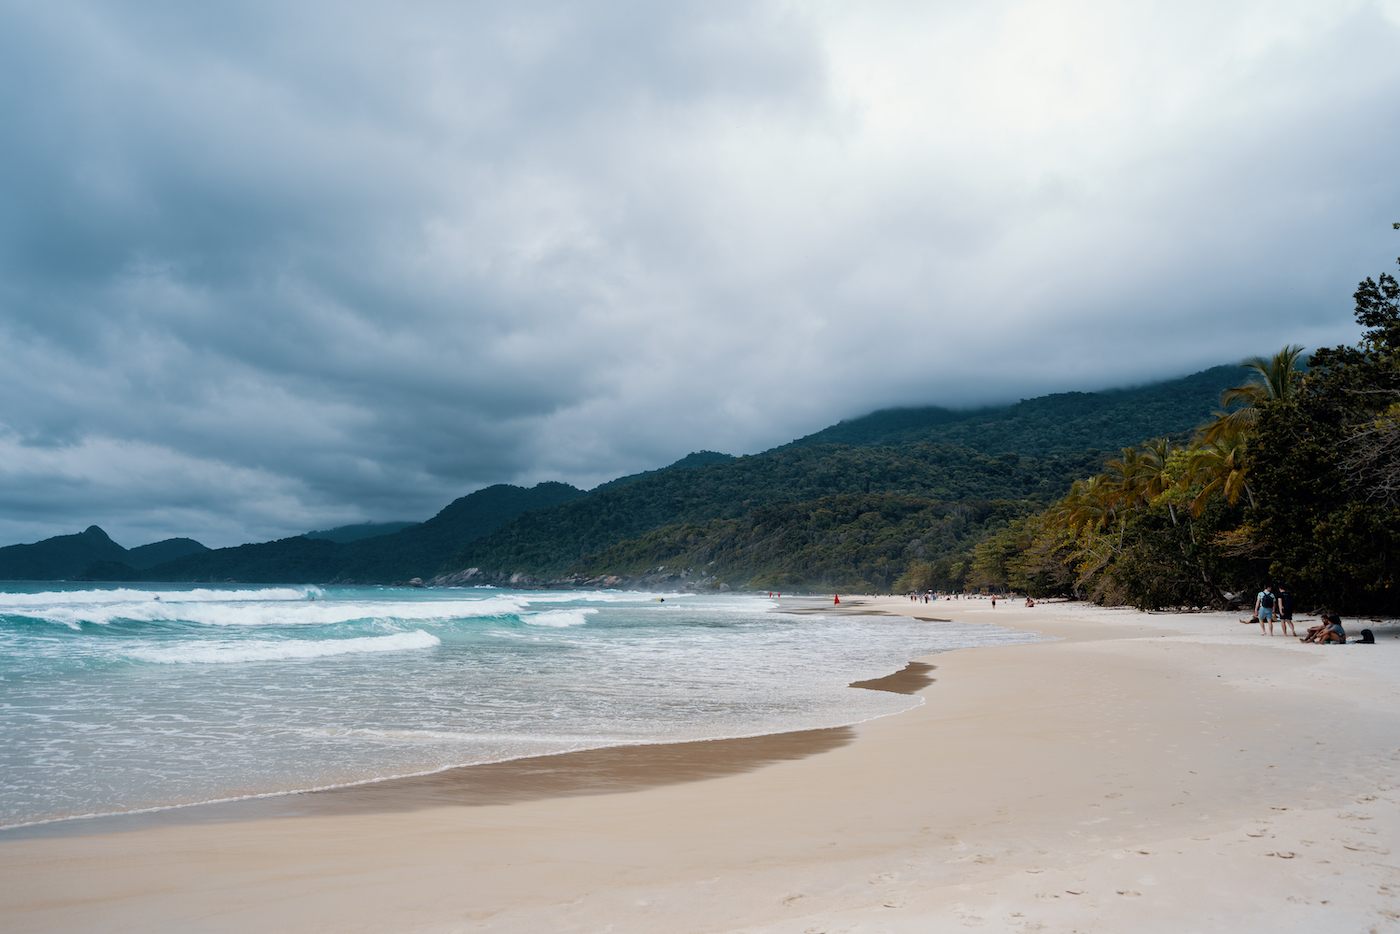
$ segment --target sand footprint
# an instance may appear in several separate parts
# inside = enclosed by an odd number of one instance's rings
[[[953,915],[958,918],[966,925],[972,925],[981,924],[984,919],[972,910],[961,904],[955,904],[952,910]]]
[[[1349,841],[1343,840],[1341,842],[1344,848],[1353,851],[1374,853],[1380,855],[1388,855],[1391,850],[1357,841]]]

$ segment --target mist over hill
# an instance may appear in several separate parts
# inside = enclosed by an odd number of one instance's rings
[[[936,442],[964,445],[985,453],[1060,454],[1092,449],[1111,451],[1140,442],[1143,438],[1183,436],[1195,429],[1218,403],[1221,391],[1241,382],[1240,367],[1224,364],[1179,379],[1132,388],[1091,393],[1077,392],[1058,393],[1021,401],[1012,405],[959,411],[935,406],[886,409],[842,422],[784,445],[776,450],[821,444],[884,445]]]

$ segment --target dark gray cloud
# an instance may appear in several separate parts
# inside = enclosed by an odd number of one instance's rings
[[[1348,298],[1356,281],[1393,261],[1400,183],[1393,170],[1400,91],[1400,9],[1393,2],[1272,5],[971,4],[597,3],[498,4],[7,4],[0,14],[0,541],[30,540],[99,522],[126,545],[184,533],[218,546],[359,520],[426,517],[453,497],[490,482],[562,479],[586,486],[703,448],[753,452],[883,404],[975,403],[1141,382],[1300,342],[1313,346],[1355,339]]]

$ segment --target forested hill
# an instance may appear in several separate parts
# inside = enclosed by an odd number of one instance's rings
[[[48,575],[48,579],[65,576],[96,580],[153,581],[233,581],[263,583],[390,582],[434,575],[448,557],[473,540],[528,510],[550,507],[585,494],[569,484],[546,482],[529,489],[500,483],[457,499],[429,520],[389,534],[342,543],[305,536],[214,550],[205,549],[157,564],[134,566],[124,549],[114,546],[82,563],[68,565],[62,573]]]
[[[369,522],[336,527],[324,530],[317,530],[305,533],[305,537],[311,539],[322,539],[342,544],[392,534],[421,523],[408,521],[389,521],[387,522]]]
[[[494,574],[519,572],[546,579],[560,576],[586,556],[670,525],[740,518],[766,506],[797,503],[835,495],[894,494],[947,502],[1006,500],[1045,504],[1061,495],[1075,479],[1097,468],[1103,457],[1097,452],[1035,458],[1008,453],[993,457],[958,445],[915,444],[896,447],[810,446],[770,452],[697,467],[663,471],[548,509],[526,513],[470,544],[446,565],[449,572],[475,567]]]
[[[735,456],[711,451],[702,451],[691,453],[666,467],[625,476],[598,485],[592,492],[618,487],[642,478],[681,468],[699,467],[717,463],[724,463],[735,460]]]
[[[600,577],[624,575],[645,585],[714,587],[726,586],[779,591],[901,589],[900,579],[914,566],[924,562],[943,588],[955,585],[964,572],[956,557],[991,533],[1035,511],[1028,500],[982,500],[950,502],[896,494],[847,494],[757,508],[741,518],[667,526],[585,558],[572,568],[572,584],[595,582]]]
[[[1147,437],[1182,434],[1209,418],[1222,388],[1240,382],[1239,367],[1225,366],[1151,386],[1101,393],[1061,393],[1000,408],[963,412],[937,408],[887,410],[846,422],[762,454],[739,457],[702,450],[661,469],[622,477],[586,493],[564,483],[545,483],[530,489],[501,484],[459,498],[431,519],[390,534],[346,540],[372,530],[351,528],[211,551],[199,546],[157,554],[123,550],[97,531],[0,552],[15,559],[11,576],[108,580],[231,581],[266,583],[390,582],[434,578],[460,581],[465,570],[476,567],[485,581],[542,584],[553,580],[646,575],[658,565],[700,562],[710,586],[863,586],[888,588],[915,562],[946,569],[948,586],[958,586],[957,564],[978,541],[1062,496],[1074,480],[1099,471],[1109,452]],[[53,550],[71,554],[62,567],[30,561]],[[673,586],[674,579],[639,582]]]
[[[1218,366],[1179,379],[1126,389],[1090,393],[1073,391],[1024,400],[1011,406],[958,411],[934,406],[888,409],[839,423],[776,449],[780,450],[822,444],[869,445],[895,445],[929,441],[965,445],[990,455],[1010,451],[1026,455],[1060,454],[1091,449],[1113,451],[1151,437],[1185,435],[1207,419],[1218,402],[1221,391],[1240,382],[1243,374],[1237,365]]]
[[[835,426],[763,454],[731,459],[711,454],[693,455],[665,470],[624,478],[573,502],[523,515],[470,544],[446,564],[444,580],[546,581],[564,578],[576,583],[625,578],[665,586],[686,584],[795,588],[835,585],[889,589],[915,561],[941,568],[946,586],[959,586],[958,558],[985,535],[1061,496],[1074,480],[1099,470],[1108,453],[1146,437],[1184,435],[1209,418],[1223,389],[1241,382],[1238,366],[1222,366],[1165,383],[1102,393],[1060,393],[997,409],[962,412],[941,408],[887,410]]]
[[[53,580],[77,577],[93,564],[103,562],[117,564],[131,573],[186,554],[209,551],[202,544],[187,538],[171,539],[134,548],[129,550],[112,541],[100,527],[91,526],[82,533],[54,537],[31,544],[19,544],[0,548],[0,580]]]

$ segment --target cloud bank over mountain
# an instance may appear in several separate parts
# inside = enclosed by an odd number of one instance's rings
[[[736,3],[243,3],[226,7],[61,1],[0,8],[0,543],[32,540],[98,523],[125,546],[182,534],[219,546],[367,519],[424,518],[452,498],[489,483],[561,479],[581,486],[669,462],[693,449],[754,452],[883,405],[980,403],[1162,379],[1297,341],[1311,346],[1355,340],[1348,295],[1399,253],[1400,179],[1394,171],[1400,104],[1400,3]]]

